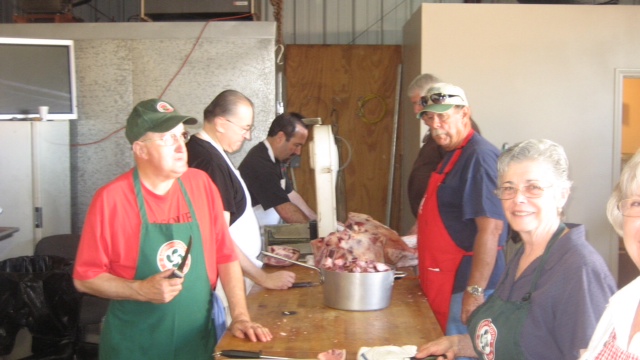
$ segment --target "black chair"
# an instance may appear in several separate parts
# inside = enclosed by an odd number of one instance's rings
[[[97,351],[99,343],[100,333],[102,320],[106,313],[109,304],[109,300],[91,295],[87,294],[82,294],[80,306],[79,325],[79,342],[76,355],[78,359],[97,359]],[[70,234],[60,234],[42,238],[37,244],[35,250],[34,255],[53,255],[63,257],[71,260],[75,260],[76,255],[80,239],[80,235]]]

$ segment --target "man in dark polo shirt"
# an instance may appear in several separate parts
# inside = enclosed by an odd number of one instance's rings
[[[266,139],[252,148],[241,163],[239,167],[239,171],[249,190],[254,211],[261,226],[283,223],[306,223],[317,218],[316,214],[293,188],[290,180],[286,175],[286,165],[294,155],[299,155],[308,137],[308,129],[302,120],[303,116],[297,113],[284,113],[276,117],[271,125]]]

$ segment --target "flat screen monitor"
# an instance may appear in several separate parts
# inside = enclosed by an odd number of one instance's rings
[[[39,116],[38,106],[49,106],[48,119],[77,119],[77,110],[75,80],[74,45],[73,40],[60,40],[13,38],[0,37],[0,119],[27,119]]]

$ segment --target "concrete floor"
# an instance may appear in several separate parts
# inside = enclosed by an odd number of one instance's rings
[[[31,355],[31,336],[29,332],[25,327],[19,331],[17,335],[16,340],[13,351],[11,354],[4,356],[0,356],[0,360],[13,360],[23,358]]]

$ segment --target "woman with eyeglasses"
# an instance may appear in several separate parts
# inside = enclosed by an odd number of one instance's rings
[[[608,297],[616,290],[615,283],[603,259],[587,241],[584,225],[562,223],[562,210],[569,196],[571,183],[568,178],[568,161],[562,147],[548,140],[529,140],[517,144],[504,151],[498,159],[498,188],[495,194],[500,198],[509,226],[521,236],[522,245],[510,261],[493,295],[472,313],[467,324],[470,334],[444,337],[421,346],[416,356],[445,355],[448,360],[458,356],[470,356],[485,359],[577,359],[581,350],[586,346],[600,316],[604,312]]]
[[[640,295],[640,276],[610,297],[608,308],[601,318],[597,326],[587,350],[580,359],[584,360],[597,359],[624,359],[629,360],[640,359]],[[640,152],[637,152],[626,164],[621,174],[619,182],[615,188],[607,204],[607,215],[611,224],[619,235],[623,237],[625,247],[635,265],[640,269]]]

